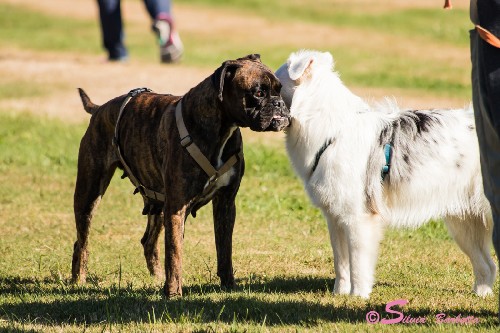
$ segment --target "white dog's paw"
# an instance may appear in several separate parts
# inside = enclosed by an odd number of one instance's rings
[[[491,287],[485,284],[481,284],[483,285],[475,285],[473,289],[474,293],[479,296],[484,298],[493,295],[493,292]]]
[[[350,294],[353,296],[357,296],[360,297],[364,299],[369,299],[371,293],[371,289],[369,290],[365,290],[353,288],[352,289]]]
[[[339,295],[346,295],[350,294],[351,288],[350,281],[345,280],[343,279],[335,278],[334,290],[333,293]]]

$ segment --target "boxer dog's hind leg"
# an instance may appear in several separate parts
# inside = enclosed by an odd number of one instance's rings
[[[149,272],[157,278],[163,278],[164,274],[161,266],[160,259],[159,236],[164,227],[163,224],[163,213],[153,215],[148,215],[148,218],[146,230],[141,240],[144,250],[144,254]]]
[[[74,210],[77,235],[77,239],[74,245],[74,249],[72,263],[72,281],[76,283],[85,283],[86,279],[88,256],[88,241],[90,225],[93,214],[106,190],[117,167],[117,163],[111,163],[106,159],[105,152],[101,151],[101,156],[94,156],[91,152],[100,151],[91,149],[85,144],[90,140],[82,139],[78,161],[78,169],[74,197]]]

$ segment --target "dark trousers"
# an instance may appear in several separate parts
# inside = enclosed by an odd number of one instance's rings
[[[479,34],[473,29],[470,34],[471,42],[472,80],[474,112],[480,149],[481,167],[485,194],[491,205],[493,217],[493,244],[498,258],[500,258],[500,50],[490,45],[480,38]],[[497,35],[500,21],[500,6],[497,5],[500,1],[490,0],[478,0],[478,9],[480,25]],[[494,21],[491,16],[497,16]]]
[[[109,59],[112,60],[122,59],[127,57],[127,50],[124,43],[124,33],[121,12],[120,0],[98,0],[99,10],[99,15],[102,35],[103,47],[107,50]],[[144,0],[145,5],[148,13],[153,20],[157,18],[160,14],[170,14],[170,0]]]

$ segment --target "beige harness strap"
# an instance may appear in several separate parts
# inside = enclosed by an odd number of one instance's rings
[[[205,157],[198,147],[193,141],[186,128],[182,115],[182,101],[179,101],[176,107],[175,112],[176,122],[180,137],[180,143],[189,153],[210,178],[217,174],[217,170],[213,167],[209,160]]]
[[[204,171],[208,175],[209,179],[208,183],[203,192],[203,195],[209,192],[215,185],[218,178],[227,172],[237,163],[239,159],[242,159],[243,155],[241,149],[238,154],[231,156],[217,171],[210,162],[200,150],[198,146],[194,143],[186,128],[182,115],[182,99],[177,105],[175,111],[176,122],[179,133],[181,145],[186,149],[191,156]]]

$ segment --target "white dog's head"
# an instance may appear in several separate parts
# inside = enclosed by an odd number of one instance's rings
[[[323,52],[308,50],[301,50],[291,54],[286,63],[281,66],[276,72],[276,75],[282,83],[281,95],[288,108],[290,108],[296,87],[302,84],[306,84],[312,80],[319,73],[331,73],[333,69],[334,63],[332,55],[328,52]]]

